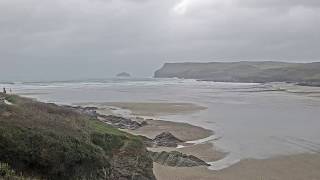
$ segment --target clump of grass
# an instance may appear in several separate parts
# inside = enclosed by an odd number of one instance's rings
[[[0,159],[13,165],[16,169],[27,172],[31,171],[35,174],[45,177],[49,177],[57,179],[65,179],[68,177],[85,177],[91,174],[99,175],[94,171],[109,167],[108,158],[102,150],[96,146],[94,146],[89,142],[87,143],[71,136],[58,136],[52,133],[48,133],[43,131],[34,131],[29,129],[19,128],[18,129],[8,127],[6,128],[0,128]]]
[[[10,102],[11,103],[15,104],[17,101],[18,96],[14,95],[7,95],[6,98],[6,100]]]
[[[130,135],[122,131],[120,131],[117,129],[116,129],[109,125],[98,120],[95,120],[93,119],[87,122],[91,129],[92,128],[94,132],[103,134],[106,133],[115,135],[120,136],[128,136]]]

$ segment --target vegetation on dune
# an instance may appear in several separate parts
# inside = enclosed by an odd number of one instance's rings
[[[120,177],[130,179],[136,179],[133,177],[150,177],[146,179],[153,179],[152,168],[152,160],[147,157],[145,148],[138,137],[120,131],[104,123],[92,118],[76,112],[70,108],[58,106],[54,104],[47,104],[16,96],[0,94],[2,96],[6,96],[7,100],[13,103],[13,105],[0,104],[0,162],[8,163],[12,168],[26,176],[48,179],[117,179]],[[144,161],[137,161],[143,159]]]
[[[16,172],[8,165],[10,164],[4,163],[0,163],[0,177],[4,179],[17,179],[20,177],[18,176],[17,176]]]
[[[13,170],[10,166],[10,165],[6,163],[1,163],[0,161],[0,179],[9,180],[38,180],[38,178],[34,177],[26,177],[21,174],[23,173],[18,173]]]

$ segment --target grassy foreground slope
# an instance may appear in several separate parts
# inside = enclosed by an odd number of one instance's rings
[[[3,96],[14,105],[9,105],[4,103],[0,103],[0,162],[7,163],[17,172],[21,172],[24,176],[48,179],[125,179],[135,180],[154,179],[152,168],[152,160],[147,156],[146,149],[141,141],[138,137],[125,133],[97,120],[76,112],[70,108],[58,106],[54,104],[47,104],[12,95],[5,95],[0,93],[0,96]]]

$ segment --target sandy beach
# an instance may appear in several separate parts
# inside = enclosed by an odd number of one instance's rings
[[[192,180],[196,179],[203,180],[210,180],[214,179],[219,180],[302,180],[316,180],[320,179],[320,154],[298,154],[300,155],[280,156],[263,160],[249,159],[241,160],[240,162],[229,167],[218,171],[210,170],[206,167],[191,167],[193,168],[169,167],[154,163],[154,174],[158,180]],[[133,116],[151,116],[184,113],[192,113],[206,108],[192,104],[182,103],[135,103],[113,102],[111,103],[94,104],[101,108],[100,113],[108,114],[112,113],[112,107],[122,108],[131,111]],[[127,132],[138,135],[143,135],[152,138],[165,131],[170,132],[178,138],[185,141],[192,141],[206,138],[212,136],[215,132],[185,123],[181,123],[151,119],[146,119],[148,125],[136,130],[127,130]],[[221,159],[225,157],[228,153],[221,152],[210,142],[204,142],[193,145],[188,145],[182,148],[148,148],[153,151],[179,151],[186,154],[194,155],[207,162],[213,162]]]
[[[284,156],[263,160],[244,160],[228,168],[222,170],[216,171],[209,170],[205,167],[186,168],[182,168],[168,167],[164,166],[154,163],[154,172],[158,180],[196,180],[194,179],[203,180],[271,180],[320,180],[320,174],[319,170],[320,166],[320,154],[299,154],[301,155]]]
[[[121,110],[126,110],[130,112],[130,117],[135,119],[137,121],[143,121],[147,122],[147,125],[135,130],[124,130],[130,133],[137,135],[143,135],[150,138],[153,138],[160,133],[168,131],[178,138],[184,141],[192,141],[206,138],[213,135],[213,131],[196,126],[191,125],[187,123],[181,123],[162,120],[158,120],[155,116],[165,115],[169,115],[183,113],[190,113],[206,109],[206,107],[204,107],[189,103],[154,103],[140,102],[136,103],[130,102],[109,102],[105,103],[80,103],[76,105],[85,106],[95,106],[99,108],[97,111],[98,113],[106,115],[120,115],[124,112]],[[120,114],[118,109],[114,108],[120,108]],[[127,116],[129,112],[125,112]]]
[[[205,107],[190,103],[179,103],[157,102],[107,102],[105,103],[92,103],[90,104],[97,105],[100,107],[117,107],[122,109],[129,110],[131,111],[132,115],[139,116],[151,116],[151,117],[163,115],[171,115],[183,113],[191,113],[206,109],[206,107]],[[84,103],[87,104],[89,103]]]
[[[181,113],[190,113],[202,110],[207,108],[189,103],[145,103],[138,102],[140,103],[111,102],[113,103],[105,103],[97,104],[88,103],[87,106],[91,105],[95,105],[100,108],[98,112],[102,114],[113,114],[112,107],[122,108],[130,111],[133,116],[138,116],[137,121],[142,120],[139,116],[146,116],[150,117],[158,115],[176,114]],[[213,131],[200,127],[191,125],[187,123],[182,123],[166,121],[162,120],[150,119],[144,119],[147,123],[147,125],[135,130],[123,130],[132,134],[145,136],[149,138],[153,138],[163,132],[169,132],[179,139],[186,141],[193,141],[210,137],[214,135]],[[211,142],[205,142],[193,145],[189,144],[183,144],[186,146],[182,148],[167,148],[163,147],[155,148],[150,148],[150,150],[155,151],[178,151],[187,154],[194,155],[205,161],[210,162],[218,160],[223,158],[226,154],[217,150]]]
[[[184,141],[192,141],[206,138],[214,134],[213,133],[213,132],[209,130],[199,127],[195,126],[185,123],[179,123],[167,121],[149,119],[145,121],[149,124],[146,126],[144,126],[136,130],[128,130],[130,133],[138,135],[142,135],[146,136],[150,138],[154,138],[157,135],[163,132],[169,132],[178,138]]]

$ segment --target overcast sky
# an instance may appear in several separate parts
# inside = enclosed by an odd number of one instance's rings
[[[0,80],[4,81],[35,80],[53,80],[113,77],[117,72],[126,71],[135,76],[149,76],[165,62],[179,62],[192,61],[196,62],[217,61],[260,60],[277,60],[297,62],[320,61],[320,0],[0,0]]]

